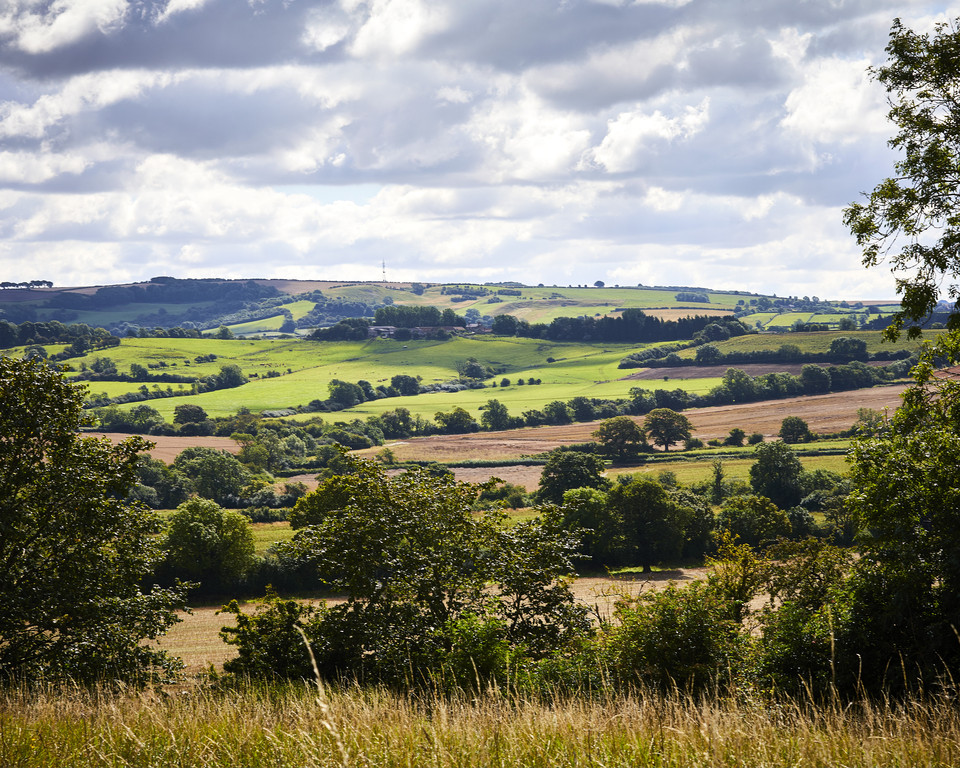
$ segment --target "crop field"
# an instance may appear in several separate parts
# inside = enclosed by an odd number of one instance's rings
[[[292,539],[294,532],[291,528],[289,522],[283,521],[268,523],[255,523],[251,525],[257,556],[263,556],[268,549],[275,544],[281,542],[286,542]]]
[[[866,407],[879,411],[898,408],[905,385],[893,385],[850,392],[798,397],[779,400],[692,409],[684,412],[694,425],[693,435],[705,440],[725,438],[733,427],[739,427],[748,434],[759,432],[769,440],[775,437],[785,416],[798,416],[806,421],[813,432],[834,433],[850,428],[857,418],[857,409]],[[559,425],[463,435],[442,435],[413,438],[388,444],[399,460],[431,460],[445,462],[520,458],[545,452],[562,445],[591,441],[599,422]],[[372,455],[379,449],[375,448],[359,453]]]
[[[790,312],[778,314],[771,318],[764,326],[769,329],[778,328],[791,328],[797,321],[805,323],[809,322],[813,315],[808,312]]]
[[[638,467],[618,467],[610,469],[604,474],[612,479],[620,475],[629,475],[641,473],[655,478],[662,472],[673,472],[681,485],[688,485],[709,481],[713,476],[713,463],[716,458],[705,455],[692,460],[680,458],[676,461],[651,463]],[[849,467],[844,455],[828,455],[826,456],[799,456],[802,466],[808,471],[821,469],[844,474]],[[749,481],[749,470],[755,461],[752,457],[718,457],[722,462],[725,479]],[[800,449],[804,446],[793,446]]]

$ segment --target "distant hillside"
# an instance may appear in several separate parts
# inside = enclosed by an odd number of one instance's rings
[[[687,286],[527,286],[515,283],[451,284],[334,281],[190,279],[161,276],[142,283],[102,286],[54,287],[45,281],[6,283],[0,293],[0,319],[15,323],[54,321],[104,327],[119,336],[137,332],[141,329],[180,327],[205,331],[227,325],[235,335],[303,335],[347,318],[373,318],[378,308],[389,305],[423,305],[455,311],[469,322],[489,324],[498,315],[510,315],[528,323],[549,323],[557,318],[617,316],[626,309],[635,308],[666,321],[697,315],[738,315],[750,326],[763,330],[789,330],[800,324],[816,324],[836,329],[842,322],[878,326],[896,307],[889,304],[864,305],[860,302],[829,302],[813,297],[779,297]]]

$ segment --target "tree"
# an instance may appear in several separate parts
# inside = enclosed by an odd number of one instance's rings
[[[485,429],[492,430],[501,430],[508,429],[511,424],[511,419],[507,408],[499,400],[491,399],[482,407],[481,422]]]
[[[593,454],[577,451],[563,451],[555,450],[550,453],[541,475],[537,496],[539,500],[558,504],[562,502],[565,492],[572,489],[585,487],[603,490],[610,484],[602,475],[604,465],[601,459]]]
[[[179,505],[169,520],[163,547],[166,552],[165,565],[176,575],[201,582],[208,589],[222,587],[236,581],[244,575],[254,563],[255,546],[249,520],[239,512],[224,509],[214,502],[206,499],[194,498]]]
[[[744,430],[740,428],[732,428],[727,438],[724,439],[724,445],[739,447],[742,447],[746,438],[746,434]]]
[[[139,453],[150,445],[138,437],[113,445],[106,439],[80,438],[78,428],[85,423],[83,407],[84,394],[42,363],[0,357],[0,567],[0,678],[28,680],[66,678],[90,681],[104,677],[137,679],[153,672],[173,669],[169,657],[141,641],[158,637],[176,621],[174,609],[182,600],[182,590],[141,589],[141,582],[149,584],[153,568],[161,555],[156,536],[159,531],[159,518],[142,505],[124,500],[135,483]]]
[[[886,88],[890,107],[888,118],[896,125],[896,133],[887,143],[902,154],[894,167],[894,175],[877,184],[864,203],[854,202],[844,212],[844,221],[863,250],[863,263],[869,268],[888,258],[902,302],[885,334],[895,339],[907,323],[910,338],[920,336],[919,324],[936,306],[945,276],[960,274],[960,223],[956,191],[960,178],[960,121],[956,105],[956,86],[960,71],[960,28],[955,24],[938,23],[930,34],[915,33],[896,19],[886,48],[887,64],[870,72]],[[960,314],[954,306],[946,326],[950,329],[960,329]],[[951,285],[947,293],[953,301],[960,298],[959,286]]]
[[[755,493],[768,498],[782,509],[793,507],[801,500],[803,493],[801,482],[802,466],[796,455],[787,444],[781,441],[757,444],[754,454],[756,460],[749,470],[751,486]]]
[[[807,364],[802,367],[801,372],[801,380],[805,394],[819,394],[829,392],[831,387],[831,380],[829,372],[821,366],[813,364]]]
[[[365,396],[363,390],[359,385],[337,379],[333,379],[328,383],[329,399],[344,408],[348,408],[365,401]]]
[[[692,425],[686,417],[668,408],[656,408],[648,413],[644,422],[644,430],[653,440],[654,444],[663,447],[664,451],[668,451],[671,444],[687,439],[691,436]]]
[[[925,668],[936,674],[960,668],[960,659],[953,627],[960,627],[960,473],[960,388],[956,382],[929,378],[933,367],[927,359],[916,369],[917,384],[905,392],[903,404],[877,435],[863,435],[853,443],[851,474],[853,488],[847,504],[860,523],[863,557],[858,561],[851,596],[851,643],[864,643],[864,673],[882,674],[887,664],[904,655],[916,669]]]
[[[185,403],[175,406],[174,413],[173,423],[177,424],[196,423],[204,421],[207,417],[206,411],[201,407],[194,404]]]
[[[696,353],[696,363],[703,365],[713,365],[719,363],[722,359],[723,355],[720,349],[715,345],[707,343],[698,347]]]
[[[331,478],[296,503],[296,518],[309,521],[282,550],[282,556],[314,569],[329,586],[347,595],[346,602],[324,610],[320,619],[305,627],[322,676],[337,677],[346,675],[396,683],[418,683],[427,670],[436,669],[466,626],[477,622],[507,642],[537,655],[587,628],[583,609],[575,605],[566,580],[570,576],[577,538],[560,529],[558,512],[549,510],[538,520],[509,527],[502,512],[473,513],[479,487],[417,470],[389,478],[377,464],[357,459],[357,472]],[[232,671],[262,673],[271,660],[255,662],[249,651],[260,639],[245,632],[250,623],[241,621],[226,637],[241,647],[242,663],[231,665]],[[303,652],[295,673],[309,675],[309,664]],[[480,655],[475,673],[470,659],[465,665],[474,676],[481,673]],[[303,613],[292,605],[287,608],[298,617]]]
[[[726,371],[723,378],[723,385],[729,392],[734,403],[747,402],[753,400],[755,396],[755,390],[754,383],[750,376],[742,370],[730,367]]]
[[[789,536],[791,532],[791,524],[787,514],[769,499],[762,496],[750,495],[733,497],[725,503],[717,519],[717,528],[732,533],[741,541],[754,547],[781,537]]]
[[[598,281],[595,281],[594,286],[598,288],[603,288],[605,285],[604,281],[600,280],[596,280]]]
[[[438,425],[441,432],[449,434],[460,434],[478,431],[479,426],[473,416],[463,408],[459,406],[455,406],[451,412],[437,412],[434,417]]]
[[[560,425],[565,424],[570,424],[573,420],[573,411],[565,402],[557,400],[548,403],[543,407],[542,411],[548,424]]]
[[[212,448],[195,446],[185,449],[174,459],[174,467],[193,481],[198,494],[223,504],[230,497],[236,497],[249,480],[249,474],[237,458],[225,451]]]
[[[633,419],[628,416],[620,416],[602,421],[597,430],[591,434],[600,442],[602,453],[616,463],[626,463],[637,460],[641,451],[646,445],[646,436]]]
[[[786,443],[801,443],[809,441],[813,436],[806,421],[799,417],[795,416],[789,416],[782,419],[779,437]]]
[[[868,360],[869,356],[866,343],[863,339],[847,337],[838,337],[831,340],[830,351],[831,356],[837,357],[845,361],[851,361],[853,360],[864,361]]]
[[[653,564],[665,558],[678,558],[682,550],[687,526],[692,516],[691,510],[675,502],[657,481],[637,474],[628,481],[615,484],[608,494],[609,509],[617,532],[615,548],[621,562],[642,565],[644,572],[649,572]]]
[[[420,382],[418,378],[414,376],[403,374],[398,374],[391,377],[391,386],[404,396],[411,396],[419,394],[420,388]]]

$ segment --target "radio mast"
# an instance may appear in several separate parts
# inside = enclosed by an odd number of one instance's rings
[[[382,270],[383,282],[386,283],[386,281],[385,260],[382,260]]]

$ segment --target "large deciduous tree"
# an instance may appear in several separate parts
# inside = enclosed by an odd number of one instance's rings
[[[171,670],[170,660],[161,652],[141,641],[157,637],[175,622],[174,606],[183,598],[180,590],[142,589],[161,555],[156,536],[160,529],[158,518],[144,506],[124,500],[136,481],[138,453],[150,445],[138,437],[113,445],[108,440],[79,437],[78,428],[84,423],[83,393],[41,362],[0,358],[0,678],[93,680],[104,678],[136,679],[153,671]]]
[[[803,495],[801,480],[803,467],[793,450],[785,443],[780,440],[767,443],[761,443],[756,446],[754,455],[756,460],[749,470],[751,486],[756,493],[769,499],[782,509],[787,509],[799,503]]]
[[[610,484],[602,475],[604,468],[603,462],[598,456],[580,451],[561,451],[557,450],[550,453],[542,472],[537,495],[539,501],[558,504],[562,502],[566,491],[578,488],[606,489]]]
[[[628,416],[619,416],[602,421],[597,430],[591,434],[600,442],[602,453],[616,463],[626,463],[637,460],[642,449],[646,447],[646,435],[633,419]]]
[[[655,444],[663,447],[664,451],[668,450],[670,445],[681,440],[685,440],[691,436],[692,425],[686,417],[668,408],[656,408],[648,413],[644,422],[644,429]]]
[[[844,220],[863,249],[863,264],[871,267],[887,259],[897,279],[897,289],[903,299],[901,309],[894,317],[887,334],[895,339],[907,323],[909,337],[920,335],[919,323],[933,311],[942,290],[944,278],[960,274],[960,210],[957,203],[960,184],[960,111],[958,89],[960,78],[960,28],[958,22],[937,24],[931,33],[916,33],[896,19],[886,48],[888,63],[870,72],[886,89],[890,106],[888,117],[896,125],[896,133],[887,143],[901,153],[891,176],[878,184],[864,202],[855,202],[844,211]],[[947,325],[952,329],[960,329],[960,313],[954,308]],[[951,299],[960,299],[960,287],[952,284],[946,289]]]

